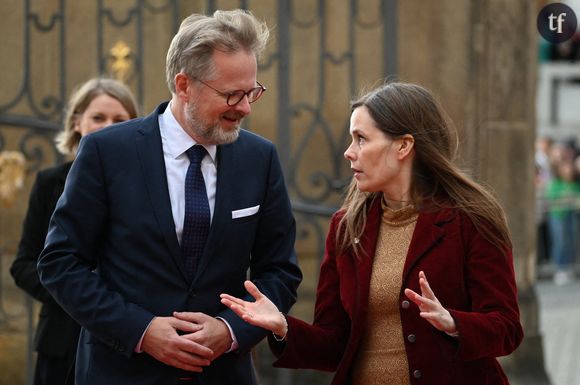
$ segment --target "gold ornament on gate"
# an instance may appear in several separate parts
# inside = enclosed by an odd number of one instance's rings
[[[25,157],[21,152],[15,151],[0,151],[0,204],[5,208],[10,207],[14,204],[18,190],[21,190],[24,184],[25,174]]]
[[[122,82],[127,82],[128,78],[133,66],[132,51],[130,47],[125,41],[119,40],[114,45],[109,51],[111,59],[111,63],[110,68],[113,75],[116,79]]]

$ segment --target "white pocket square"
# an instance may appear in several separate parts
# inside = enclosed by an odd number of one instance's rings
[[[260,205],[259,205],[251,207],[232,211],[232,219],[240,218],[250,216],[255,214],[259,211]]]

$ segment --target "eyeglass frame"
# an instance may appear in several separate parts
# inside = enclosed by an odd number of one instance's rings
[[[259,81],[255,80],[258,86],[251,89],[247,91],[241,90],[243,89],[236,90],[229,92],[223,92],[218,90],[207,83],[196,77],[191,77],[195,80],[201,83],[214,91],[221,96],[226,98],[226,104],[231,107],[238,105],[246,96],[248,98],[248,102],[251,104],[255,102],[260,99],[263,94],[267,89],[266,87],[262,85]],[[243,94],[236,103],[230,104],[230,97],[234,96],[235,94],[243,91]],[[253,92],[257,92],[257,90],[260,90],[259,94],[254,100],[250,101],[250,94]]]

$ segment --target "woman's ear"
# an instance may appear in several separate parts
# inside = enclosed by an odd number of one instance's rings
[[[400,160],[404,159],[405,158],[411,153],[414,148],[414,138],[411,134],[406,134],[397,139],[399,140],[398,149],[398,156]]]

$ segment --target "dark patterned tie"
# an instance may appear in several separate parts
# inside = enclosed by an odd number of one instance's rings
[[[206,189],[200,165],[202,160],[207,153],[204,147],[200,145],[195,145],[190,148],[186,152],[190,160],[190,164],[187,171],[185,182],[185,211],[181,247],[187,274],[192,280],[199,259],[202,255],[209,231],[210,225],[210,212]]]

